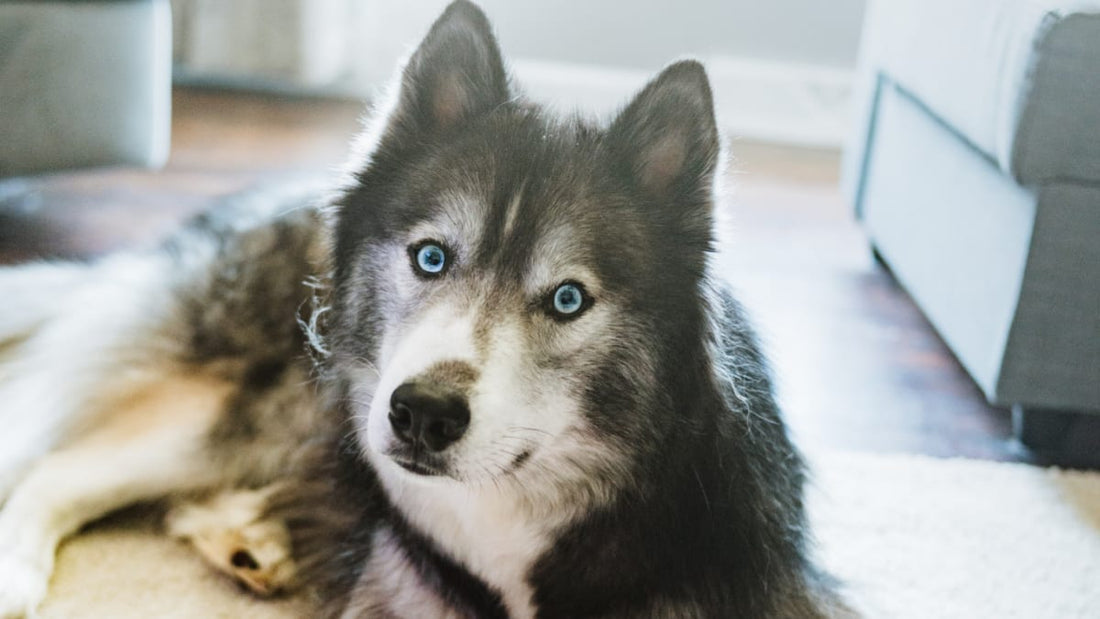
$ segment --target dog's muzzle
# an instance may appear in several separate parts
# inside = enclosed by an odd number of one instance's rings
[[[464,394],[442,385],[412,380],[401,385],[391,394],[389,420],[395,436],[406,445],[412,448],[414,453],[422,452],[439,453],[462,437],[470,424],[470,411]]]

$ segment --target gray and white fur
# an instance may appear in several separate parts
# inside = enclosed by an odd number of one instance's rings
[[[477,6],[458,0],[448,7],[403,67],[385,103],[377,108],[346,176],[334,191],[251,195],[214,209],[153,250],[120,254],[87,264],[38,264],[0,270],[0,485],[0,617],[28,616],[45,596],[57,544],[90,520],[138,501],[168,499],[167,532],[190,541],[213,565],[260,594],[301,588],[327,617],[849,617],[829,578],[812,564],[803,502],[804,464],[787,436],[762,355],[740,307],[712,274],[715,194],[721,152],[706,72],[693,60],[671,64],[606,126],[552,116],[516,93],[487,20]]]

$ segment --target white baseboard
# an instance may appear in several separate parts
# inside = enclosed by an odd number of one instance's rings
[[[732,137],[815,147],[838,148],[845,142],[850,123],[852,72],[833,68],[728,57],[712,57],[704,60],[712,82],[718,118],[722,129]],[[520,86],[535,101],[548,103],[560,110],[575,110],[606,117],[622,106],[632,94],[641,88],[653,74],[644,70],[619,67],[602,67],[518,58],[510,64]]]

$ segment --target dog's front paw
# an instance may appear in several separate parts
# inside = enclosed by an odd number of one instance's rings
[[[169,513],[165,524],[169,534],[192,544],[204,559],[220,571],[232,577],[255,594],[267,597],[291,589],[297,572],[291,554],[290,535],[284,522],[264,517],[264,508],[267,494],[262,491],[235,491],[217,495],[207,501],[176,506]]]
[[[0,619],[22,619],[34,617],[37,609],[46,596],[49,580],[49,567],[25,560],[17,555],[0,551]]]

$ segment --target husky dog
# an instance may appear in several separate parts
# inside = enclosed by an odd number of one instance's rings
[[[331,617],[831,617],[849,613],[809,557],[803,498],[804,468],[778,412],[766,366],[739,306],[711,275],[719,141],[706,74],[696,61],[675,62],[648,84],[607,127],[554,118],[516,95],[485,16],[472,3],[457,0],[433,25],[372,120],[343,185],[318,202],[310,194],[250,196],[200,217],[155,250],[117,255],[89,264],[41,264],[0,270],[0,502],[0,617],[29,615],[45,595],[57,544],[85,523],[134,502],[168,498],[167,532],[191,542],[208,561],[260,594],[300,587],[312,592],[320,615]]]

